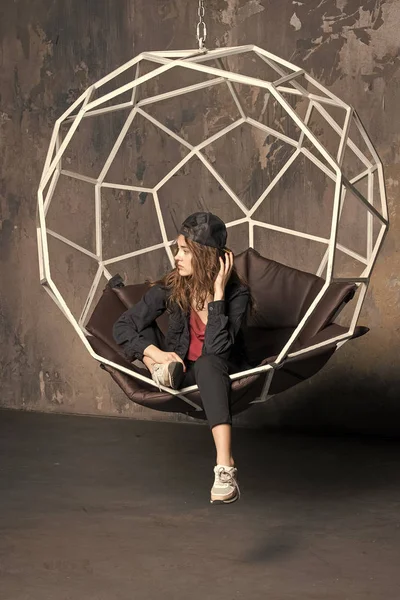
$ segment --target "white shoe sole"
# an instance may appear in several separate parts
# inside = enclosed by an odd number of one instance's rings
[[[225,504],[232,503],[238,500],[239,499],[239,495],[237,492],[234,496],[228,499],[212,499],[211,497],[210,502],[212,504]]]
[[[175,389],[179,389],[183,379],[184,373],[183,366],[181,362],[177,362],[173,363],[168,363],[168,372],[171,385],[169,386]]]

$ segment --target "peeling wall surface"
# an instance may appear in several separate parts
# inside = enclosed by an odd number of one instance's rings
[[[36,194],[54,122],[87,87],[142,51],[196,48],[197,1],[91,0],[85,2],[38,0],[15,0],[0,7],[0,231],[1,285],[0,289],[1,383],[0,406],[19,409],[120,416],[144,419],[189,420],[183,416],[151,411],[131,403],[106,373],[90,357],[70,325],[39,284],[36,238]],[[393,0],[295,0],[212,0],[206,2],[207,48],[255,44],[305,69],[344,101],[356,108],[382,160],[389,203],[390,229],[375,268],[359,323],[370,327],[370,333],[345,345],[315,377],[239,416],[238,424],[337,432],[349,431],[396,435],[400,432],[400,341],[399,318],[400,292],[400,165],[400,41],[400,2]],[[258,197],[286,154],[276,150],[262,132],[245,130],[207,147],[207,158],[248,204]],[[152,186],[185,155],[185,148],[138,120],[127,137],[123,157],[116,159],[112,176],[133,185]],[[172,237],[183,217],[196,209],[211,209],[226,220],[234,220],[236,211],[197,161],[186,164],[159,193],[165,209],[167,234]],[[145,194],[111,193],[104,200],[103,238],[111,253],[122,254],[125,248],[148,246],[160,242],[153,206]],[[225,88],[213,86],[204,97],[182,98],[178,107],[169,103],[155,107],[154,115],[193,144],[236,119]],[[278,188],[279,198],[271,199],[269,218],[288,220],[298,213],[316,234],[326,226],[326,183],[319,175],[300,169]],[[65,155],[67,168],[97,177],[121,126],[121,115],[84,125]],[[92,216],[85,199],[85,183],[63,181],[48,216],[51,227],[87,246],[94,243]],[[53,238],[51,271],[75,311],[93,274],[93,265],[81,264],[75,253]],[[301,269],[314,271],[321,256],[309,240],[302,246],[273,232],[258,243],[264,255]],[[138,258],[135,263],[118,265],[118,270],[131,283],[160,276],[169,265],[162,250]],[[158,93],[181,82],[178,71],[144,86],[141,93]],[[249,109],[264,115],[265,97],[254,88],[243,99]],[[247,246],[245,229],[236,228],[228,243],[237,254]],[[229,67],[245,68],[248,74],[257,75],[256,65],[238,61]],[[350,227],[345,235],[357,244],[364,243]]]

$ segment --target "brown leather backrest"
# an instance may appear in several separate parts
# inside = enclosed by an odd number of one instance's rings
[[[250,248],[235,257],[235,265],[239,274],[246,278],[257,306],[256,312],[248,317],[248,326],[253,327],[271,329],[296,327],[324,284],[324,280],[318,276],[286,266],[264,257],[254,249]],[[301,335],[300,340],[308,339],[330,323],[341,303],[351,298],[354,293],[355,286],[351,284],[333,283],[328,289],[324,297],[307,323]]]
[[[113,326],[122,313],[126,310],[125,306],[115,293],[114,289],[106,286],[101,297],[90,318],[86,325],[86,329],[94,336],[102,341],[123,356],[121,347],[116,344],[113,337]]]
[[[125,307],[127,309],[133,306],[140,301],[143,296],[149,287],[149,283],[143,283],[139,284],[135,284],[113,288],[114,292],[121,301]]]
[[[257,304],[257,310],[255,314],[249,317],[248,326],[253,327],[259,327],[271,329],[278,328],[294,327],[299,323],[305,301],[310,295],[311,290],[318,280],[317,276],[294,269],[263,257],[255,249],[250,248],[235,258],[235,265],[239,273],[247,279],[251,292]]]

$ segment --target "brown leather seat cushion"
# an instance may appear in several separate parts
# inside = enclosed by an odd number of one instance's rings
[[[291,336],[295,328],[290,327],[275,329],[263,329],[251,327],[244,331],[244,338],[247,357],[249,364],[253,367],[259,365],[265,358],[277,355]],[[295,351],[300,346],[300,342],[296,341],[292,351]]]

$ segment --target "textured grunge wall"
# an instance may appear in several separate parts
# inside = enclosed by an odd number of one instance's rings
[[[1,57],[0,84],[0,195],[1,299],[0,314],[1,406],[20,409],[122,416],[147,419],[183,419],[146,410],[130,403],[109,377],[91,360],[64,317],[39,285],[35,228],[36,192],[54,122],[88,86],[141,51],[195,47],[196,1],[92,0],[85,2],[38,0],[18,0],[2,4],[0,17]],[[400,285],[399,267],[400,227],[399,219],[400,93],[399,45],[400,3],[395,1],[313,0],[211,0],[205,4],[209,47],[254,43],[305,68],[332,91],[356,107],[382,159],[387,186],[391,226],[375,270],[360,322],[372,328],[369,334],[344,346],[317,376],[241,416],[240,422],[306,430],[353,431],[398,434],[400,430],[399,321]],[[244,134],[208,149],[208,157],[233,185],[237,185],[246,200],[255,197],[278,157],[271,156],[264,136]],[[149,185],[180,159],[183,150],[138,123],[127,142],[126,158],[116,166],[115,176]],[[153,243],[154,215],[148,198],[116,194],[105,201],[104,239],[115,254],[130,244]],[[195,161],[178,174],[164,192],[170,233],[184,214],[199,207],[213,208],[226,220],[233,210]],[[214,89],[207,99],[184,100],[179,119],[173,108],[166,108],[169,125],[189,140],[200,139],[231,119],[223,91]],[[90,218],[79,184],[64,181],[51,214],[52,228],[90,245],[93,241],[93,229],[87,229]],[[65,160],[71,170],[82,164],[85,173],[96,173],[119,122],[99,122],[83,128]],[[88,282],[76,255],[54,240],[52,273],[61,286],[70,286],[70,305],[77,309]],[[302,269],[317,259],[310,245],[300,247],[272,235],[261,243],[263,252]],[[119,270],[131,281],[158,276],[167,265],[164,255],[156,253],[130,267],[119,264]],[[309,225],[318,230],[324,215],[317,198],[321,183],[316,175],[303,190],[316,204],[308,215]],[[246,246],[245,236],[238,231],[230,240],[236,253]],[[292,210],[303,211],[304,194],[292,194]],[[256,93],[245,98],[251,108],[262,107],[262,98]],[[165,80],[148,89],[162,91]],[[240,157],[240,168],[234,166],[233,153]],[[287,180],[288,190],[297,180]]]

